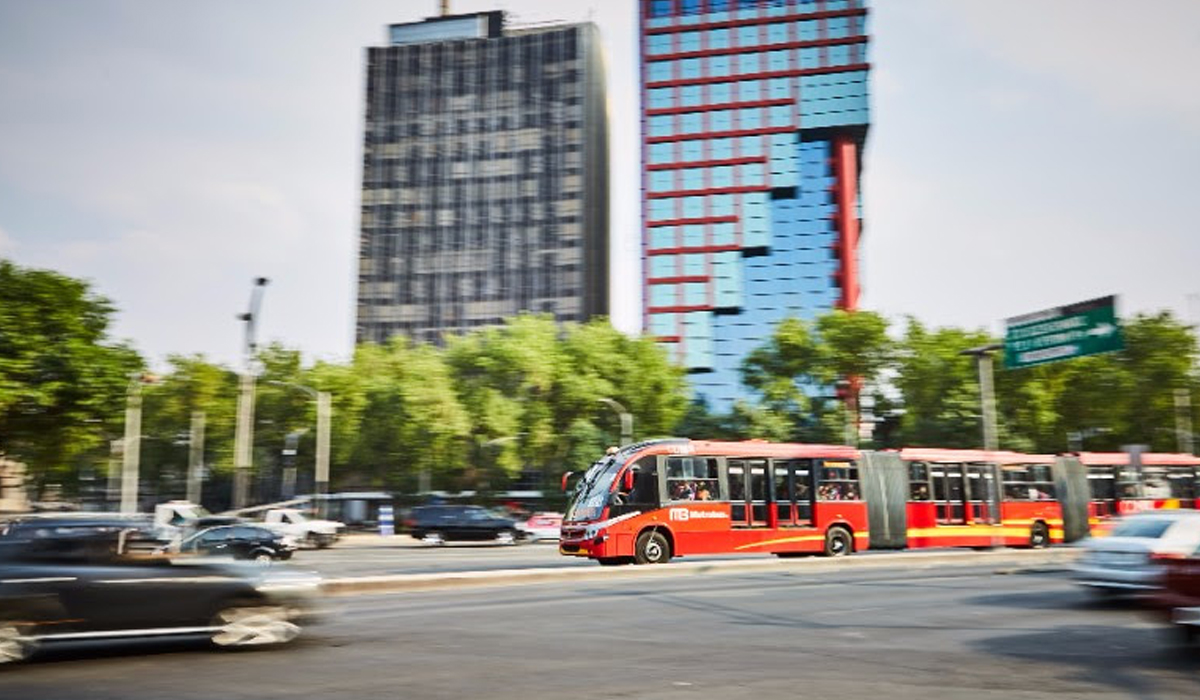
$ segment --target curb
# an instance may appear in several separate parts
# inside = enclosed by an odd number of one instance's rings
[[[327,579],[321,585],[325,593],[336,596],[362,595],[398,592],[507,586],[532,583],[718,575],[763,571],[799,574],[828,572],[849,569],[900,567],[915,570],[952,566],[995,565],[997,574],[1015,574],[1058,573],[1064,571],[1078,553],[1072,548],[1053,548],[1042,550],[1027,550],[924,552],[903,552],[835,558],[727,560],[704,562],[681,561],[652,566],[590,567],[512,569],[418,574],[406,574]]]

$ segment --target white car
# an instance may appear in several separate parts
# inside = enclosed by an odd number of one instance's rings
[[[1090,538],[1077,545],[1083,550],[1074,567],[1074,579],[1078,584],[1101,593],[1129,593],[1150,592],[1161,588],[1162,568],[1151,559],[1156,555],[1186,555],[1196,551],[1200,544],[1200,512],[1191,510],[1174,510],[1143,513],[1123,518],[1103,537]]]
[[[516,527],[526,533],[526,541],[533,542],[544,540],[551,540],[556,542],[560,539],[563,514],[554,512],[541,512],[533,514],[527,521],[517,523]]]

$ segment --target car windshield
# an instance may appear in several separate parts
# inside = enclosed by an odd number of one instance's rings
[[[576,490],[566,514],[566,519],[574,521],[584,521],[598,518],[607,502],[608,494],[614,479],[619,469],[620,464],[612,455],[593,464],[578,483]]]
[[[1115,527],[1111,532],[1112,537],[1122,537],[1152,539],[1159,539],[1175,521],[1164,518],[1138,518],[1127,520]]]

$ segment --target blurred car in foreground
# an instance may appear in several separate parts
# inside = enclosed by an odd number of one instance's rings
[[[314,573],[183,558],[174,559],[152,552],[153,542],[141,539],[140,531],[130,528],[117,531],[83,530],[55,537],[5,537],[0,543],[0,664],[24,660],[43,644],[129,638],[204,637],[219,648],[279,644],[292,641],[315,614],[320,581]]]
[[[527,540],[533,542],[548,540],[556,542],[560,539],[562,522],[565,514],[553,512],[540,512],[534,514],[525,521],[516,523],[517,528],[524,532]]]
[[[1153,601],[1163,612],[1169,621],[1180,631],[1182,640],[1189,645],[1200,640],[1200,546],[1196,550],[1186,555],[1164,554],[1157,555],[1155,559],[1161,570],[1161,589],[1154,594]]]
[[[405,522],[410,535],[429,544],[440,545],[450,541],[493,541],[499,544],[515,544],[524,538],[524,532],[519,529],[516,522],[509,518],[498,516],[479,506],[465,505],[436,505],[432,506],[421,506],[413,508]]]
[[[1136,514],[1122,519],[1110,530],[1108,536],[1084,540],[1079,546],[1083,550],[1074,567],[1074,578],[1080,585],[1104,594],[1136,594],[1152,592],[1161,587],[1162,568],[1154,559],[1163,556],[1183,556],[1194,552],[1200,545],[1200,511],[1178,510]]]
[[[182,554],[189,554],[213,556],[226,556],[241,560],[251,560],[265,564],[273,561],[290,559],[298,546],[294,539],[264,527],[251,525],[231,525],[207,528],[183,540],[179,545],[177,551]]]

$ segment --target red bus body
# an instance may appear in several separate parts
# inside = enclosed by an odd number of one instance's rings
[[[668,440],[633,446],[613,455],[606,472],[599,461],[589,473],[594,481],[612,473],[611,485],[604,489],[602,483],[581,484],[581,489],[595,489],[590,507],[580,508],[573,503],[562,526],[560,553],[588,557],[607,563],[631,561],[638,555],[639,538],[656,533],[666,538],[671,556],[741,552],[786,554],[825,551],[831,529],[848,533],[850,549],[866,549],[869,542],[867,507],[856,484],[849,485],[860,454],[854,447],[769,443],[760,441],[728,442]],[[820,469],[846,477],[836,494],[831,484],[817,478]],[[650,501],[636,495],[638,479],[649,488],[655,484],[657,496]],[[614,503],[613,496],[633,484],[630,503]],[[703,500],[687,490],[704,487],[711,500]]]
[[[1045,455],[1030,455],[1011,452],[924,448],[905,448],[899,452],[909,474],[910,494],[907,506],[907,547],[912,548],[941,547],[979,547],[1061,543],[1064,539],[1062,507],[1055,497],[1053,479],[1050,475],[1056,457]],[[1038,479],[1016,478],[1036,475]]]

